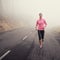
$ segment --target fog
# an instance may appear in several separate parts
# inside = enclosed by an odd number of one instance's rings
[[[43,13],[43,18],[45,18],[46,22],[47,20],[48,28],[49,28],[57,26],[60,26],[60,6],[59,8],[60,4],[60,0],[0,0],[0,4],[1,2],[0,7],[0,13],[1,11],[0,16],[2,16],[2,18],[11,18],[12,21],[17,21],[21,22],[21,21],[25,23],[25,24],[29,24],[31,26],[35,26],[35,24],[36,20],[40,17],[38,15],[40,12]]]

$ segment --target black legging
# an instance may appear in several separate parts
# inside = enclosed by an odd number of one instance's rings
[[[44,40],[44,30],[38,30],[38,35],[40,41],[41,39]]]

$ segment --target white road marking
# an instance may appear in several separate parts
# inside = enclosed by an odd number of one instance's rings
[[[1,56],[0,59],[1,60],[12,51],[10,50],[9,50]]]
[[[24,40],[28,37],[26,36],[22,39]]]
[[[33,32],[31,32],[22,39],[24,40]]]

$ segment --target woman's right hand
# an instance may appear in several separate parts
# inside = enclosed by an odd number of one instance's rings
[[[37,26],[36,25],[35,30],[37,30]]]

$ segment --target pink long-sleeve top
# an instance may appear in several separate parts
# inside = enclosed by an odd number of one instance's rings
[[[45,28],[47,24],[45,20],[46,19],[38,19],[36,23],[37,29],[38,30],[44,30],[44,28]]]

